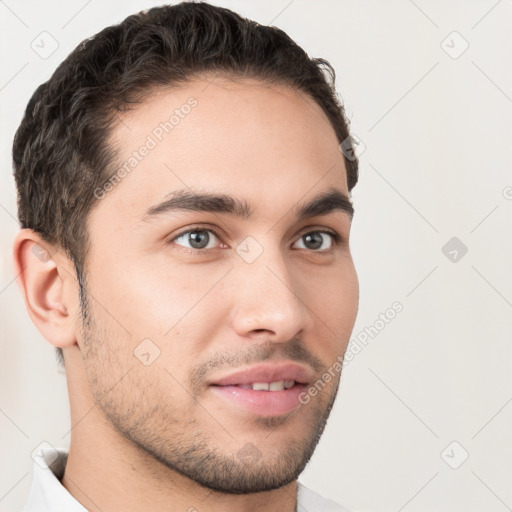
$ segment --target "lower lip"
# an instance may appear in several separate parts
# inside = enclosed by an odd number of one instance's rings
[[[213,392],[225,400],[252,413],[264,416],[278,416],[286,414],[292,411],[301,404],[299,397],[306,387],[305,385],[296,384],[291,388],[280,391],[257,391],[236,386],[210,386]]]

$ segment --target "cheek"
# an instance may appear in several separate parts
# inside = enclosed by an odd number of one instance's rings
[[[99,301],[107,307],[109,313],[101,312],[101,320],[114,335],[108,338],[109,344],[130,361],[136,361],[137,354],[150,354],[151,368],[163,372],[167,370],[181,382],[188,378],[187,370],[194,366],[208,344],[215,336],[220,324],[229,315],[226,310],[219,307],[223,303],[221,295],[222,277],[227,270],[197,265],[164,265],[148,268],[134,267],[121,273],[107,283],[103,283],[103,289]],[[165,376],[173,382],[170,375]]]
[[[184,272],[176,272],[171,276],[164,273],[130,271],[101,282],[101,287],[91,281],[91,315],[95,323],[88,331],[88,336],[95,348],[87,362],[87,371],[95,398],[102,401],[104,410],[121,418],[123,410],[131,410],[133,403],[157,404],[171,395],[174,406],[179,403],[181,408],[190,407],[189,394],[183,390],[189,386],[189,370],[196,364],[205,344],[211,338],[217,326],[210,321],[207,310],[212,308],[212,300],[207,292],[215,282],[214,276],[200,278]],[[116,387],[121,380],[124,385]],[[215,300],[219,303],[218,295]]]
[[[195,310],[200,309],[202,299],[214,286],[223,272],[216,270],[207,272],[193,265],[186,266],[166,265],[150,268],[144,268],[140,265],[120,272],[111,273],[108,281],[101,282],[96,287],[98,300],[113,318],[135,337],[151,337],[151,335],[161,338],[169,334],[185,319],[190,316],[195,316]]]

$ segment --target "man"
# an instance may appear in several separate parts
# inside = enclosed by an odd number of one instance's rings
[[[49,447],[40,451],[25,511],[245,511],[346,510],[313,492],[297,480],[311,457],[323,431],[338,390],[342,360],[357,315],[358,281],[348,244],[353,210],[349,195],[357,180],[357,166],[343,108],[335,98],[333,70],[325,60],[309,58],[284,32],[246,20],[231,11],[203,3],[184,3],[139,13],[81,43],[34,94],[15,137],[13,153],[21,228],[13,247],[19,285],[32,321],[57,351],[65,368],[71,408],[70,452]]]

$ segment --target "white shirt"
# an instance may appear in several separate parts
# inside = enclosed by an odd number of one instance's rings
[[[88,512],[86,508],[78,502],[60,482],[63,476],[67,460],[68,452],[62,449],[40,448],[34,456],[34,470],[32,483],[27,501],[22,512]],[[336,503],[321,496],[298,482],[297,512],[349,512],[348,509],[342,507]]]

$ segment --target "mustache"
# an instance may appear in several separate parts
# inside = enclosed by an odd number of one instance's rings
[[[192,389],[198,389],[204,381],[207,375],[214,370],[233,369],[257,363],[280,360],[284,359],[308,364],[318,373],[324,372],[327,368],[311,351],[307,349],[302,339],[295,339],[289,342],[279,343],[271,341],[267,341],[260,343],[251,342],[250,346],[238,349],[232,349],[215,354],[207,361],[194,368],[191,375]]]

